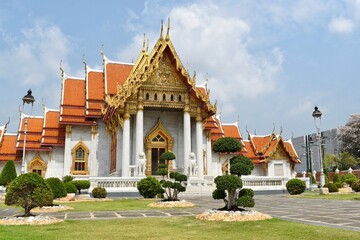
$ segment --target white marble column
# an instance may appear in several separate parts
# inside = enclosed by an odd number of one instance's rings
[[[201,179],[203,179],[204,175],[203,154],[202,133],[202,123],[201,118],[197,117],[196,120],[196,152],[197,164],[198,170],[197,168],[198,177]]]
[[[143,127],[144,129],[143,114],[143,102],[142,92],[141,88],[138,92],[138,101],[136,119],[136,145],[135,154],[136,152],[135,159],[135,165],[137,166],[138,164],[139,154],[143,152],[144,152],[144,143],[143,145],[144,140]]]
[[[123,138],[123,142],[122,161],[122,177],[129,177],[129,173],[130,151],[130,115],[129,110],[126,106],[124,115]]]
[[[212,157],[211,140],[211,134],[209,130],[206,135],[206,163],[207,175],[215,175],[213,171],[212,162]]]
[[[191,149],[191,120],[189,110],[190,110],[189,106],[189,102],[188,95],[186,95],[185,98],[184,118],[184,130],[183,128],[184,136],[184,173],[187,174],[189,173],[189,160]]]

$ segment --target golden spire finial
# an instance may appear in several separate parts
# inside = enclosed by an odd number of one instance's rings
[[[281,137],[283,130],[282,125],[280,128],[280,132],[279,134]]]
[[[82,59],[82,63],[86,66],[87,65],[85,59],[85,54],[83,54]]]
[[[144,32],[143,46],[142,50],[143,54],[146,50],[146,37]]]
[[[240,116],[238,114],[236,123],[238,128],[239,128],[240,120]]]
[[[272,134],[276,133],[275,132],[275,123],[273,121],[273,127]]]
[[[205,85],[205,89],[208,90],[208,86],[207,88],[208,84],[208,73],[206,73]]]
[[[146,50],[146,52],[148,52],[149,44],[149,39],[147,39]]]
[[[161,27],[160,36],[160,40],[163,40],[163,20],[161,20]]]
[[[193,78],[193,82],[196,83],[196,71],[194,71]]]
[[[8,125],[10,122],[10,117],[8,117],[8,121],[5,125],[5,132]]]
[[[170,28],[170,17],[168,17],[168,19],[167,32],[165,40],[168,41],[170,40],[170,34],[169,36]]]
[[[100,49],[100,53],[102,56],[103,57],[104,57],[104,53],[103,48],[104,45],[102,44]]]
[[[45,112],[45,110],[46,106],[44,102],[44,101],[43,97],[41,100],[41,104],[43,108],[44,114]]]

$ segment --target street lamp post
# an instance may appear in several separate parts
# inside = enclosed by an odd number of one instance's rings
[[[320,188],[324,188],[323,187],[325,184],[325,179],[323,167],[322,158],[322,139],[320,130],[321,120],[322,113],[321,112],[318,108],[316,105],[312,114],[312,115],[314,119],[315,126],[317,130],[317,139],[319,142],[319,151],[320,169]],[[319,119],[319,126],[317,123],[317,119]]]
[[[24,115],[24,133],[23,150],[22,160],[21,169],[21,174],[24,174],[25,172],[25,162],[26,138],[27,134],[28,118],[30,117],[25,117]],[[31,104],[32,106],[31,111],[32,113],[33,103],[35,102],[35,98],[32,96],[32,92],[31,89],[29,89],[26,95],[22,98],[23,104],[23,113],[24,111],[24,107],[25,103],[28,104],[32,103]]]

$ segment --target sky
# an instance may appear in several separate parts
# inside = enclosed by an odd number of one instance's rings
[[[301,0],[296,1],[274,0],[222,0],[187,1],[163,0],[131,1],[109,0],[105,1],[91,0],[33,0],[3,0],[0,4],[0,125],[4,125],[10,117],[8,132],[17,132],[23,97],[30,87],[36,100],[32,111],[32,115],[43,115],[43,105],[53,109],[59,109],[61,89],[60,60],[67,75],[75,77],[84,77],[83,57],[91,68],[102,69],[101,48],[110,60],[125,62],[135,62],[141,51],[144,35],[149,39],[149,50],[151,50],[159,36],[162,19],[165,25],[170,17],[170,37],[181,60],[191,75],[196,71],[198,85],[203,83],[207,75],[212,104],[217,100],[222,122],[232,123],[238,120],[241,132],[246,139],[246,128],[250,133],[262,135],[271,133],[274,127],[277,134],[282,127],[284,138],[295,137],[315,132],[314,120],[311,115],[316,104],[323,114],[320,127],[323,131],[345,125],[351,114],[360,113],[360,73],[360,0]],[[30,115],[31,105],[24,105],[24,112]]]

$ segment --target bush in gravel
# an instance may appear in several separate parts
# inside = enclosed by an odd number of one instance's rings
[[[289,180],[286,185],[287,190],[290,194],[291,195],[296,195],[300,194],[304,192],[306,188],[306,186],[305,182],[304,182],[299,179],[296,178]]]
[[[92,194],[94,198],[106,198],[107,194],[107,192],[105,188],[100,187],[96,187],[92,190]]]
[[[149,176],[139,181],[137,185],[137,188],[140,194],[141,195],[145,198],[153,198],[162,190],[160,182],[155,178],[151,176]]]
[[[88,189],[90,186],[90,181],[88,180],[75,180],[71,181],[75,186],[77,188],[79,196],[81,194],[81,190],[86,189]]]
[[[75,185],[71,182],[64,182],[64,185],[67,193],[76,193],[77,191],[77,189]]]
[[[255,201],[253,197],[249,196],[243,196],[239,197],[237,201],[237,205],[245,208],[254,207],[255,205]]]
[[[6,187],[9,183],[17,177],[16,169],[15,166],[14,161],[7,161],[0,175],[0,186],[2,185]]]
[[[330,193],[337,192],[338,192],[338,188],[335,184],[331,183],[328,183],[323,186],[326,188],[328,188]]]
[[[49,178],[45,180],[47,182],[51,189],[53,193],[54,199],[64,197],[67,195],[67,192],[65,188],[64,183],[58,178],[56,178],[52,177],[54,178]]]
[[[354,182],[351,186],[352,189],[356,192],[360,192],[360,180],[358,180]]]
[[[25,217],[31,216],[30,212],[32,208],[45,206],[52,205],[53,199],[53,194],[51,188],[41,176],[35,173],[28,173],[21,175],[15,179],[7,186],[5,200],[5,205],[12,205],[19,206],[25,209]]]

